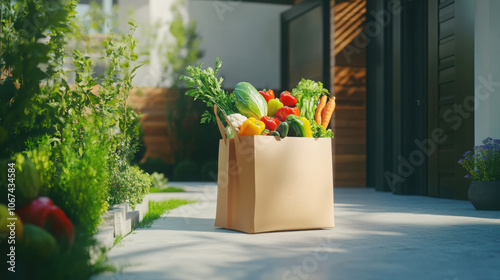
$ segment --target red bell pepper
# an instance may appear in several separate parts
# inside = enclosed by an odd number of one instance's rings
[[[72,223],[62,210],[58,207],[54,205],[51,208],[47,216],[45,227],[49,232],[53,234],[56,239],[60,241],[64,244],[65,248],[69,248],[72,246],[74,237],[74,228]]]
[[[276,117],[271,118],[267,116],[263,116],[260,120],[265,123],[266,129],[267,129],[272,132],[273,131],[275,130],[281,121]]]
[[[33,224],[39,227],[47,229],[56,239],[60,241],[68,248],[72,245],[74,237],[74,228],[71,222],[60,208],[54,205],[51,199],[47,197],[39,197],[28,204],[16,210],[16,212],[21,219],[23,223]]]
[[[286,91],[285,91],[281,93],[280,98],[280,103],[281,101],[284,105],[285,106],[293,107],[294,106],[297,104],[297,97],[293,96],[290,92]]]
[[[27,223],[35,225],[43,228],[45,223],[46,218],[51,206],[55,205],[50,198],[46,197],[38,197],[26,205],[16,210],[16,212],[21,219],[23,223]]]
[[[271,90],[263,91],[259,91],[260,94],[265,98],[266,102],[266,103],[270,101],[269,100],[276,98],[275,97],[274,91],[270,89]]]
[[[292,114],[298,116],[300,116],[300,111],[298,107],[294,107],[284,106],[280,108],[279,108],[277,112],[276,113],[276,117],[277,117],[282,121],[286,121],[288,115]]]

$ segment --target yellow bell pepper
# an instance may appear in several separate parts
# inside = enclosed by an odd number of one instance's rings
[[[243,123],[240,130],[239,135],[243,136],[246,135],[259,135],[264,131],[265,127],[265,123],[252,117],[251,117],[244,121]]]
[[[312,131],[310,122],[307,118],[303,117],[298,118],[303,121],[304,125],[304,130],[305,134],[304,137],[312,137]]]

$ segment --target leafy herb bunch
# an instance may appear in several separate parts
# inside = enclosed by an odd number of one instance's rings
[[[223,63],[217,58],[216,60],[215,69],[208,67],[207,69],[203,69],[203,65],[199,63],[197,67],[191,66],[187,67],[188,76],[181,76],[180,79],[185,81],[189,89],[185,94],[194,98],[194,100],[200,99],[206,104],[208,109],[201,115],[201,123],[212,123],[216,124],[216,120],[213,108],[215,104],[227,115],[228,115],[238,112],[235,103],[234,95],[228,94],[222,87],[223,78],[216,79],[216,75]]]
[[[476,181],[493,181],[500,180],[500,139],[493,139],[489,137],[482,141],[483,145],[475,146],[472,151],[467,151],[458,162],[463,167],[467,170],[468,174],[464,177]]]

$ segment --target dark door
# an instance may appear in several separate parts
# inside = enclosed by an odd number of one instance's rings
[[[427,195],[427,153],[420,148],[421,142],[427,138],[427,37],[426,2],[405,0],[399,1],[377,0],[368,0],[367,5],[368,9],[367,28],[371,26],[380,32],[366,31],[370,42],[367,49],[367,159],[368,185],[382,191],[391,191],[398,194],[410,194]]]
[[[403,194],[413,194],[462,199],[466,198],[467,183],[463,177],[465,173],[457,163],[463,153],[472,147],[474,134],[474,99],[474,1],[462,0],[433,0],[423,1],[401,0],[368,0],[368,25],[372,22],[376,23],[378,14],[390,13],[388,23],[371,40],[367,53],[367,66],[368,156],[367,160],[368,184],[380,190]]]
[[[282,88],[286,90],[290,90],[295,87],[302,78],[320,81],[328,88],[330,83],[329,34],[330,30],[329,17],[329,0],[306,0],[282,13],[281,18],[281,79]]]
[[[428,189],[431,196],[466,199],[468,183],[464,178],[465,172],[456,162],[464,152],[471,149],[474,143],[474,1],[464,0],[429,0],[429,15],[428,19],[429,27],[429,114],[429,134],[443,135],[436,141],[436,151],[429,157],[429,175]]]

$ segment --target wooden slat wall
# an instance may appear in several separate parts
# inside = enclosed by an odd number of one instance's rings
[[[366,9],[366,0],[337,1],[331,0],[331,20],[332,24],[331,37],[331,53],[332,59],[335,63],[331,70],[331,91],[336,97],[337,105],[331,126],[335,134],[334,144],[335,186],[362,187],[366,186],[366,55],[366,50],[355,46],[353,42],[363,32]],[[356,53],[347,52],[351,48],[356,48]]]
[[[142,114],[141,121],[144,132],[144,143],[146,147],[146,152],[144,158],[153,157],[151,158],[159,157],[169,163],[174,163],[173,154],[171,150],[170,139],[172,136],[168,128],[165,116],[165,113],[167,106],[172,106],[177,98],[177,94],[175,90],[160,88],[145,87],[147,88],[135,88],[131,93],[127,102],[128,104]]]

